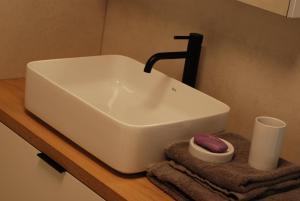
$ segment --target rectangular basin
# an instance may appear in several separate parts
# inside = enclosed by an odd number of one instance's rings
[[[116,55],[97,56],[59,59],[30,62],[27,67],[26,77],[25,108],[53,127],[65,136],[102,161],[117,171],[128,174],[145,171],[151,165],[164,159],[163,149],[171,143],[180,140],[188,139],[198,132],[217,132],[225,129],[227,117],[230,109],[227,105],[158,71],[154,70],[149,74],[143,72],[144,64],[128,57]]]

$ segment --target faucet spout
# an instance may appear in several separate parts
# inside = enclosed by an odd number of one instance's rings
[[[196,33],[190,33],[189,36],[175,36],[174,39],[178,39],[180,40],[185,39],[189,41],[187,47],[187,51],[175,52],[164,52],[155,54],[148,59],[144,68],[144,72],[149,73],[150,73],[153,67],[153,66],[157,61],[165,59],[180,59],[185,58],[184,71],[183,70],[182,82],[192,87],[195,87],[196,83],[197,73],[199,62],[201,50],[203,39],[203,35]]]
[[[147,62],[144,69],[144,72],[149,73],[150,73],[155,63],[160,60],[171,59],[179,59],[186,58],[187,56],[187,52],[185,51],[181,51],[183,52],[167,52],[157,53],[150,57]]]

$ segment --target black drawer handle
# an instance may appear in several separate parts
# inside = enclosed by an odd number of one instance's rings
[[[48,156],[46,154],[42,153],[39,153],[36,155],[50,166],[60,173],[63,173],[67,171],[59,164]]]

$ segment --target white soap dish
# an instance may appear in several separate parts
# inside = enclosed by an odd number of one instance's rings
[[[194,138],[192,138],[190,139],[189,148],[189,152],[195,157],[199,159],[207,162],[218,163],[225,163],[231,161],[232,158],[234,153],[234,148],[232,144],[227,141],[220,138],[219,139],[226,143],[228,147],[227,151],[224,153],[214,153],[207,150],[194,143]]]

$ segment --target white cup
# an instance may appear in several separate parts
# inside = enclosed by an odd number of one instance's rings
[[[280,156],[281,152],[283,139],[286,126],[286,123],[276,118],[269,117],[263,116],[259,116],[261,117],[256,117],[254,127],[251,145],[249,158],[248,162],[250,166],[256,169],[262,170],[266,171],[276,169],[278,164],[278,160]]]

